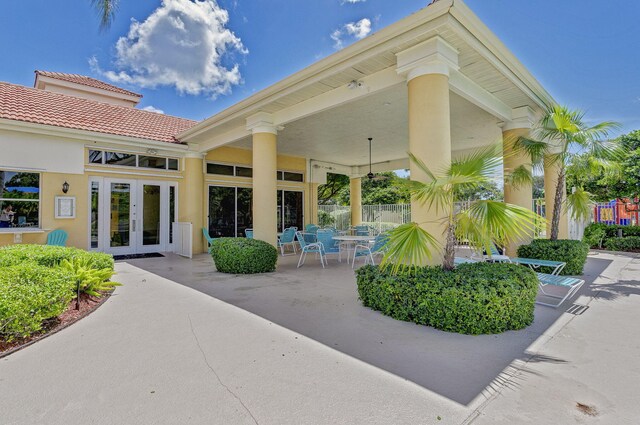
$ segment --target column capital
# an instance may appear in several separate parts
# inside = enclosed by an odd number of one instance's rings
[[[502,123],[501,128],[502,126],[503,131],[509,130],[520,129],[532,129],[536,121],[536,114],[531,108],[527,106],[523,106],[518,108],[512,109],[512,119],[508,122]]]
[[[397,66],[396,70],[398,74],[404,77],[409,81],[419,76],[433,74],[439,74],[449,76],[451,71],[456,71],[459,69],[458,62],[458,51],[438,35],[417,45],[396,54],[397,60]]]
[[[255,114],[250,116],[246,120],[246,129],[250,131],[254,134],[259,133],[266,133],[277,134],[278,130],[279,130],[278,126],[274,124],[274,118],[272,114],[265,112],[259,112]]]

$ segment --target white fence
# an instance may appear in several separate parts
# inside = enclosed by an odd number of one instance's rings
[[[367,224],[381,232],[388,230],[397,226],[411,221],[411,204],[392,204],[390,205],[362,205],[362,224]],[[322,226],[331,226],[335,227],[339,230],[344,230],[349,228],[351,224],[351,206],[325,205],[318,206],[318,223]],[[581,239],[585,228],[591,221],[578,221],[569,219],[569,239]],[[532,209],[538,214],[544,218],[546,214],[545,199],[534,199],[532,205]],[[463,208],[468,206],[469,202],[461,203],[456,203],[456,208]],[[546,232],[544,230],[535,237],[542,238],[546,237]]]

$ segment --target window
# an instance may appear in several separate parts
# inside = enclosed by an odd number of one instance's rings
[[[25,228],[38,228],[40,224],[39,222],[40,200],[40,175],[36,173],[4,171],[0,169],[0,229],[20,227]]]
[[[179,171],[179,160],[176,158],[171,158],[139,154],[93,150],[89,150],[88,159],[88,164],[95,164],[144,168]]]
[[[210,174],[251,178],[253,175],[253,171],[251,167],[231,165],[216,163],[207,163],[207,173]],[[300,182],[304,182],[304,174],[302,173],[283,171],[278,170],[276,173],[276,179],[280,181]]]

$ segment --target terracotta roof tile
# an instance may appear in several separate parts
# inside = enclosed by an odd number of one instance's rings
[[[175,136],[195,125],[196,121],[96,101],[27,87],[4,82],[0,82],[0,118],[62,127],[171,143],[180,143]]]
[[[142,95],[104,82],[90,77],[77,74],[71,74],[65,73],[36,70],[35,74],[63,81],[65,81],[104,90],[136,97],[142,98]]]

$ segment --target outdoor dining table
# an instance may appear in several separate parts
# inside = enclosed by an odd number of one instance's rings
[[[354,235],[337,235],[332,238],[340,243],[340,249],[342,249],[343,243],[346,244],[355,246],[359,243],[371,243],[375,242],[375,236],[365,235],[356,236]],[[350,250],[350,246],[347,250],[347,262],[349,261],[351,248]]]

